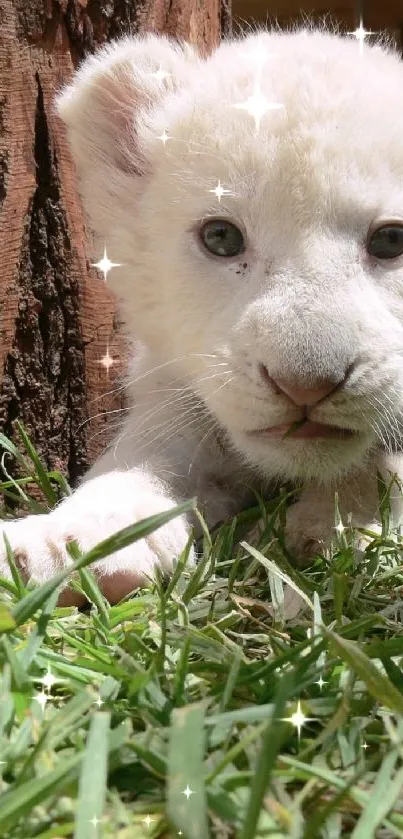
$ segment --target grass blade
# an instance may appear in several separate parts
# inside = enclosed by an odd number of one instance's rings
[[[98,836],[98,821],[102,822],[103,813],[106,795],[108,740],[108,736],[110,721],[110,714],[105,712],[95,713],[92,719],[87,740],[86,748],[82,764],[79,785],[79,794],[74,839],[88,839],[90,830],[94,839]]]
[[[394,751],[387,754],[377,775],[370,799],[362,813],[351,835],[351,839],[376,839],[376,831],[381,825],[401,793],[403,785],[403,768],[400,768],[394,777],[393,772],[396,762],[399,758],[398,752]]]
[[[263,799],[268,788],[281,744],[284,736],[285,724],[280,722],[285,714],[286,703],[291,693],[293,686],[293,679],[290,673],[280,677],[274,704],[273,714],[262,737],[262,742],[255,773],[253,778],[245,820],[239,839],[255,839],[259,818],[262,808]]]
[[[48,475],[41,462],[39,456],[20,422],[17,421],[16,425],[21,438],[27,452],[34,466],[35,472],[35,479],[42,490],[48,503],[53,507],[57,502],[57,495],[54,490],[50,481]]]
[[[255,548],[246,542],[241,542],[241,545],[253,558],[258,560],[269,572],[278,577],[284,582],[288,584],[301,598],[309,607],[313,611],[314,607],[312,602],[306,593],[294,582],[289,575],[279,568],[277,564],[268,558]]]
[[[372,660],[368,658],[359,645],[323,627],[322,631],[329,639],[334,650],[342,659],[346,661],[353,671],[358,674],[367,687],[372,696],[392,710],[403,715],[403,695],[395,686],[385,674],[381,673]]]
[[[187,839],[210,839],[207,817],[207,806],[203,775],[204,747],[204,722],[205,706],[200,703],[172,711],[169,738],[168,765],[168,800],[167,804],[168,814],[176,829],[182,831]]]
[[[48,796],[62,792],[78,773],[78,768],[82,759],[82,754],[80,753],[65,759],[54,769],[6,792],[0,798],[0,826],[4,831],[11,828],[32,810],[34,806],[46,800]]]

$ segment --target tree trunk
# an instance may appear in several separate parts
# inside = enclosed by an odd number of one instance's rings
[[[125,351],[111,293],[92,263],[103,255],[92,254],[76,189],[75,175],[62,127],[51,109],[55,91],[71,78],[74,69],[84,57],[106,41],[129,32],[156,31],[184,37],[207,53],[217,45],[222,35],[231,32],[230,0],[0,0],[0,371],[0,429],[9,436],[15,436],[14,420],[21,420],[48,468],[58,468],[74,483],[110,440],[106,413],[122,406],[121,393],[116,384],[123,367]],[[108,357],[115,363],[109,369]]]

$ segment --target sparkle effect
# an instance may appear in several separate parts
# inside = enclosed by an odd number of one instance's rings
[[[106,370],[107,376],[109,379],[109,370],[115,363],[115,362],[112,356],[110,355],[109,351],[109,347],[107,344],[107,347],[105,355],[99,360],[99,364],[101,364]]]
[[[54,684],[59,683],[64,681],[56,677],[51,673],[50,666],[48,666],[48,669],[45,675],[35,680],[35,681],[39,681],[42,686],[42,691],[35,695],[34,698],[41,706],[44,712],[46,705],[49,700],[53,699],[50,692]]]
[[[171,138],[164,129],[162,135],[158,136],[157,139],[161,140],[165,146],[167,141]]]
[[[51,672],[50,667],[48,667],[47,674],[39,680],[43,686],[45,688],[50,691],[54,684],[62,682],[63,680],[55,677]]]
[[[106,282],[108,273],[112,268],[121,267],[122,263],[113,263],[107,255],[106,246],[104,247],[103,257],[96,263],[91,263],[91,265],[101,271],[104,275],[104,281]],[[109,379],[109,369],[115,362],[109,351],[109,346],[107,345],[105,356],[102,356],[98,363],[102,365],[106,369],[107,379]]]
[[[102,819],[98,819],[96,815],[92,816],[94,817],[88,822],[95,828],[93,829],[97,829],[97,826],[102,823]]]
[[[260,127],[261,120],[265,113],[270,110],[276,110],[284,108],[283,104],[269,102],[258,87],[258,82],[256,83],[254,92],[245,102],[234,105],[234,108],[246,110],[253,118],[255,122],[255,129],[257,134]]]
[[[264,95],[260,89],[263,67],[269,59],[277,58],[278,54],[268,52],[263,44],[259,43],[258,47],[252,52],[243,51],[243,56],[258,63],[253,93],[243,102],[231,106],[237,109],[244,110],[255,120],[255,133],[258,133],[264,115],[269,111],[284,109],[284,104],[269,101]],[[97,263],[90,263],[104,274],[105,283],[109,272],[113,267],[120,267],[122,263],[113,263],[108,257],[105,245],[103,256]],[[359,43],[361,56],[363,53],[363,43],[368,36],[379,34],[370,30],[365,30],[363,23],[362,14],[360,14],[360,23],[356,30],[347,34],[355,37]],[[115,362],[109,352],[109,348],[107,345],[106,353],[98,362],[105,367],[107,378],[109,378],[109,371]],[[219,178],[217,186],[209,191],[215,195],[220,203],[223,195],[232,194],[230,190],[223,188]],[[171,75],[159,65],[157,70],[150,75],[161,83]],[[172,139],[165,129],[158,138],[165,146],[168,140]],[[341,535],[344,531],[344,526],[341,521],[336,527],[336,531]],[[319,684],[322,690],[323,679]]]
[[[51,699],[50,695],[49,694],[44,692],[45,691],[41,691],[41,692],[35,695],[34,699],[41,705],[43,712],[49,699]]]
[[[362,15],[360,18],[360,25],[354,32],[349,32],[346,34],[354,36],[358,40],[359,44],[359,48],[360,56],[364,55],[363,54],[363,46],[366,36],[379,34],[378,32],[370,31],[365,30],[363,24]]]
[[[228,190],[222,187],[220,180],[218,180],[218,182],[217,186],[213,189],[209,190],[209,192],[215,194],[219,202],[220,202],[223,195],[232,194],[230,190]]]
[[[104,248],[103,257],[96,263],[91,263],[92,266],[95,267],[103,273],[105,282],[107,278],[107,275],[112,268],[121,266],[121,263],[114,263],[110,261],[107,255],[106,246]]]
[[[283,109],[284,105],[280,103],[275,103],[271,102],[265,97],[260,89],[260,83],[263,66],[269,57],[276,57],[275,54],[266,53],[260,44],[254,56],[251,53],[250,56],[258,60],[259,65],[253,93],[245,102],[232,106],[238,109],[246,110],[253,118],[255,122],[255,132],[257,135],[263,117],[267,111]]]
[[[298,734],[298,739],[300,739],[301,731],[302,727],[308,722],[313,720],[315,718],[310,718],[305,716],[304,712],[302,711],[301,704],[300,700],[298,700],[297,708],[295,712],[290,716],[282,719],[282,721],[288,722],[292,724],[297,730]]]
[[[149,828],[151,825],[155,820],[153,819],[148,815],[143,819],[143,823]]]
[[[258,51],[254,54],[243,53],[249,57],[258,60],[260,64],[252,95],[243,102],[232,106],[239,110],[244,110],[254,119],[256,134],[259,130],[263,117],[269,111],[284,109],[284,104],[270,102],[263,94],[260,88],[260,82],[263,66],[267,59],[276,56],[264,53],[260,44]],[[49,667],[47,673],[39,680],[43,687],[42,691],[33,697],[45,710],[47,702],[51,699],[50,692],[55,683],[64,681],[53,676]],[[292,715],[281,720],[292,724],[297,730],[300,739],[302,727],[308,722],[316,719],[307,717],[303,711],[299,699],[296,710]],[[105,282],[111,269],[121,266],[121,263],[113,263],[108,257],[105,245],[102,258],[98,262],[90,264],[103,273]],[[355,37],[359,43],[360,56],[363,54],[363,45],[367,37],[378,33],[370,31],[366,31],[361,18],[359,27],[353,32],[346,33]],[[115,362],[109,351],[108,345],[105,354],[99,362],[106,370],[107,375]],[[224,195],[232,195],[231,191],[223,188],[219,179],[217,186],[209,192],[215,195],[219,203]],[[161,83],[172,74],[165,72],[161,67],[151,75]],[[94,815],[88,822],[96,830],[103,820]],[[148,829],[156,821],[148,814],[142,821]],[[195,792],[188,786],[181,792],[188,800]],[[170,137],[165,130],[158,138],[165,146]],[[315,683],[321,690],[327,682],[321,676]],[[335,529],[340,534],[344,533],[345,528],[341,520]],[[104,702],[99,696],[94,702],[100,709]],[[364,740],[360,747],[365,751],[370,747]],[[183,831],[179,830],[177,835],[182,837]],[[8,762],[1,760],[0,764],[4,765]]]

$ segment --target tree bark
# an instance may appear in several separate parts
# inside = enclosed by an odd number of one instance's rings
[[[108,429],[108,413],[122,406],[121,390],[116,385],[124,366],[125,349],[111,293],[92,263],[103,255],[92,253],[77,192],[75,174],[62,127],[52,108],[55,92],[70,79],[77,64],[100,45],[122,34],[153,31],[184,37],[207,53],[217,46],[221,36],[231,33],[230,0],[0,0],[0,372],[0,430],[15,438],[15,419],[21,420],[48,469],[60,469],[74,484],[111,438],[112,429]],[[111,369],[101,362],[105,357],[114,359]]]

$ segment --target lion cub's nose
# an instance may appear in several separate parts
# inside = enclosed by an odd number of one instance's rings
[[[297,383],[281,379],[273,380],[278,389],[290,398],[297,406],[313,406],[330,394],[335,390],[339,383],[324,381],[315,382],[314,387],[307,389],[308,388],[299,387]]]
[[[271,377],[264,364],[260,365],[262,375],[266,382],[270,384],[274,388],[277,393],[283,393],[293,402],[298,406],[313,406],[336,390],[344,381],[345,377],[338,381],[327,379],[319,379],[312,382],[312,386],[309,388],[302,387],[297,380]]]

